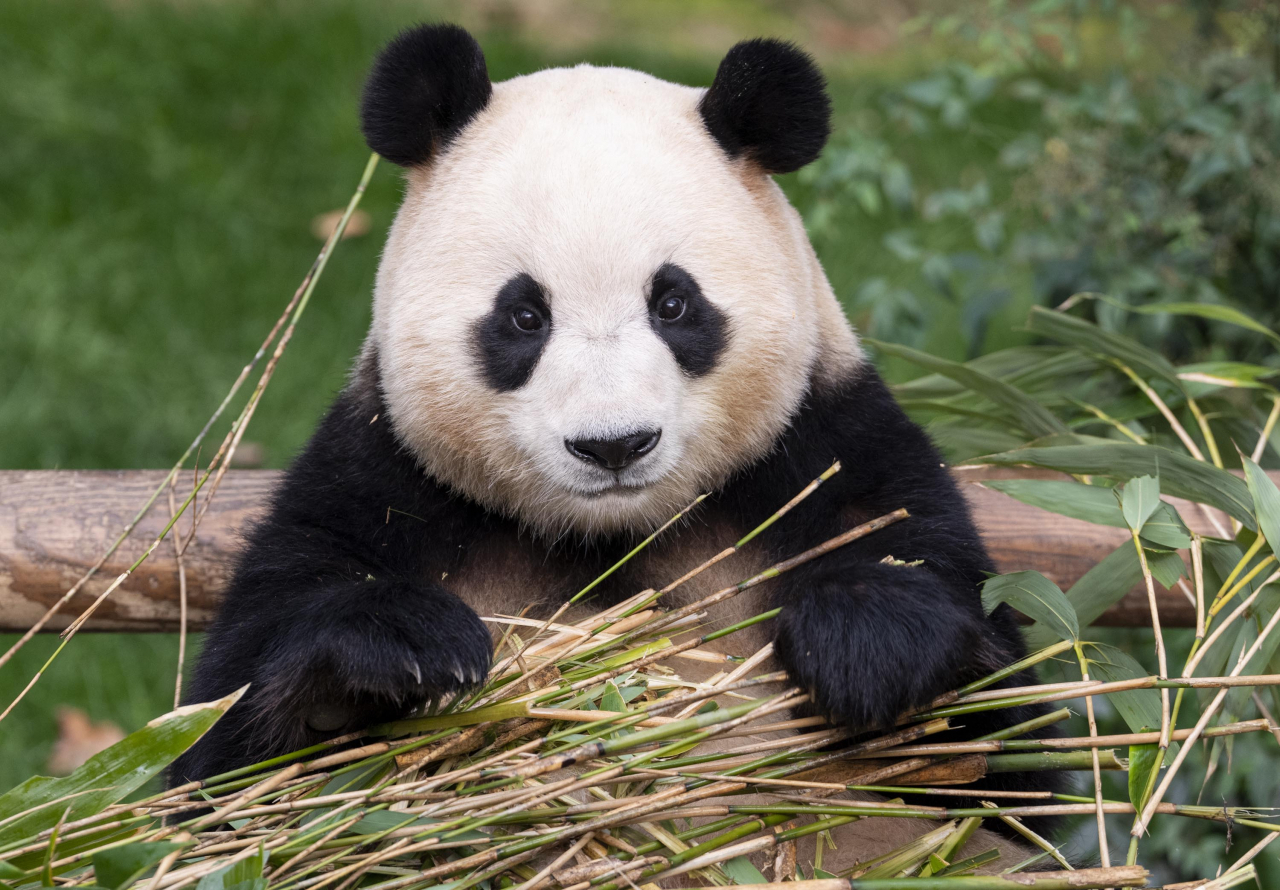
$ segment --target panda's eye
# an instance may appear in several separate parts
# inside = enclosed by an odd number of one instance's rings
[[[686,302],[683,297],[676,295],[671,295],[662,299],[658,304],[656,311],[659,318],[664,321],[674,321],[680,318],[684,314],[686,306]]]
[[[541,315],[537,312],[524,306],[513,311],[512,318],[515,325],[521,331],[530,333],[535,332],[541,329],[543,325],[543,320]]]

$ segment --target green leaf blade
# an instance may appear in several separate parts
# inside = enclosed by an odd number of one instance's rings
[[[96,853],[92,857],[96,884],[109,890],[121,890],[136,882],[149,870],[172,852],[183,849],[184,844],[164,842],[139,842],[109,849]]]
[[[1028,320],[1029,331],[1092,354],[1102,355],[1121,362],[1134,370],[1162,378],[1181,390],[1182,384],[1173,365],[1158,353],[1127,337],[1107,331],[1085,320],[1041,307],[1033,307]]]
[[[1160,483],[1157,477],[1146,475],[1133,478],[1125,485],[1121,500],[1122,511],[1127,525],[1133,533],[1141,533],[1146,522],[1160,505]]]
[[[1057,470],[1065,473],[1106,477],[1122,481],[1145,475],[1159,475],[1163,493],[1222,509],[1250,529],[1256,529],[1253,500],[1245,482],[1228,472],[1174,451],[1156,446],[1117,442],[1106,444],[1030,447],[984,456],[974,462],[998,466],[1031,466]]]
[[[158,774],[200,738],[241,697],[242,689],[225,698],[211,703],[186,706],[160,717],[93,757],[69,776],[63,778],[35,777],[0,796],[0,821],[25,813],[0,828],[0,844],[7,844],[53,827],[68,807],[67,822],[85,818],[122,799]]]
[[[985,612],[990,612],[1001,603],[1005,603],[1035,620],[1062,639],[1079,641],[1079,621],[1073,606],[1057,585],[1038,572],[1025,571],[989,578],[983,585],[982,599]]]
[[[904,359],[955,381],[996,403],[1009,412],[1032,438],[1068,432],[1067,427],[1053,414],[1025,393],[1012,385],[967,365],[936,357],[912,348],[867,338],[865,342],[872,344],[878,351]]]
[[[1129,751],[1128,791],[1130,800],[1136,811],[1141,812],[1146,803],[1148,786],[1159,756],[1159,746],[1155,744],[1131,745]]]
[[[1107,700],[1115,707],[1133,732],[1145,732],[1157,729],[1161,726],[1161,705],[1159,693],[1154,689],[1137,689],[1107,695]],[[1149,672],[1131,656],[1121,650],[1103,644],[1085,643],[1083,647],[1088,661],[1091,678],[1108,682],[1137,679],[1150,676]]]
[[[1280,544],[1280,490],[1264,470],[1248,457],[1242,457],[1248,489],[1252,497],[1258,522],[1258,527],[1274,552]]]
[[[1070,481],[1027,479],[1007,479],[1003,480],[985,480],[981,483],[984,487],[1001,492],[1026,504],[1086,522],[1120,528],[1126,527],[1124,515],[1111,489],[1099,486],[1092,486]]]

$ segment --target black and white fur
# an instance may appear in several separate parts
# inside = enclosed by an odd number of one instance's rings
[[[437,26],[412,29],[391,43],[373,68],[363,103],[363,129],[372,149],[407,167],[407,189],[378,273],[373,326],[352,379],[293,465],[249,540],[186,697],[206,701],[251,683],[246,695],[173,770],[174,782],[202,778],[408,712],[417,705],[477,685],[491,665],[491,635],[477,613],[547,614],[698,493],[712,492],[688,523],[661,538],[598,590],[595,606],[668,582],[756,525],[838,458],[844,469],[737,558],[677,592],[673,606],[903,506],[911,517],[758,588],[712,618],[725,621],[782,605],[781,615],[736,644],[750,652],[774,636],[776,656],[825,713],[860,732],[890,726],[899,714],[1024,655],[1018,628],[1006,607],[984,616],[977,586],[993,568],[960,494],[924,432],[907,419],[857,345],[795,213],[770,177],[813,161],[829,133],[829,106],[821,74],[799,49],[774,41],[748,41],[730,50],[709,90],[678,86],[629,70],[578,66],[489,84],[480,47],[460,28]],[[1018,708],[968,720],[967,738],[1028,718],[1034,711]],[[1033,786],[1036,778],[995,776],[983,784]]]

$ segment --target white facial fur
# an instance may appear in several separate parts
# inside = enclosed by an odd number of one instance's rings
[[[860,361],[858,346],[809,245],[798,216],[770,178],[747,161],[731,161],[705,130],[696,106],[703,90],[668,83],[633,70],[584,66],[540,72],[494,85],[492,100],[435,162],[408,172],[406,197],[391,231],[377,279],[371,345],[377,349],[383,392],[397,434],[433,475],[474,499],[547,535],[650,529],[766,452],[789,421],[813,376],[836,374]],[[484,381],[473,326],[490,311],[500,287],[522,271],[536,278],[548,296],[551,334],[528,382],[513,391],[497,392]],[[698,378],[685,374],[649,322],[648,288],[655,271],[668,261],[686,269],[728,321],[728,342],[712,371]],[[658,447],[616,475],[569,453],[565,439],[608,438],[640,429],[662,429]]]

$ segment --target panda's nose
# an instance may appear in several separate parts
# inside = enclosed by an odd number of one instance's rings
[[[569,452],[580,459],[594,463],[606,469],[615,471],[623,469],[651,451],[657,445],[661,435],[661,430],[642,430],[618,438],[602,439],[585,439],[565,440],[566,447]]]

